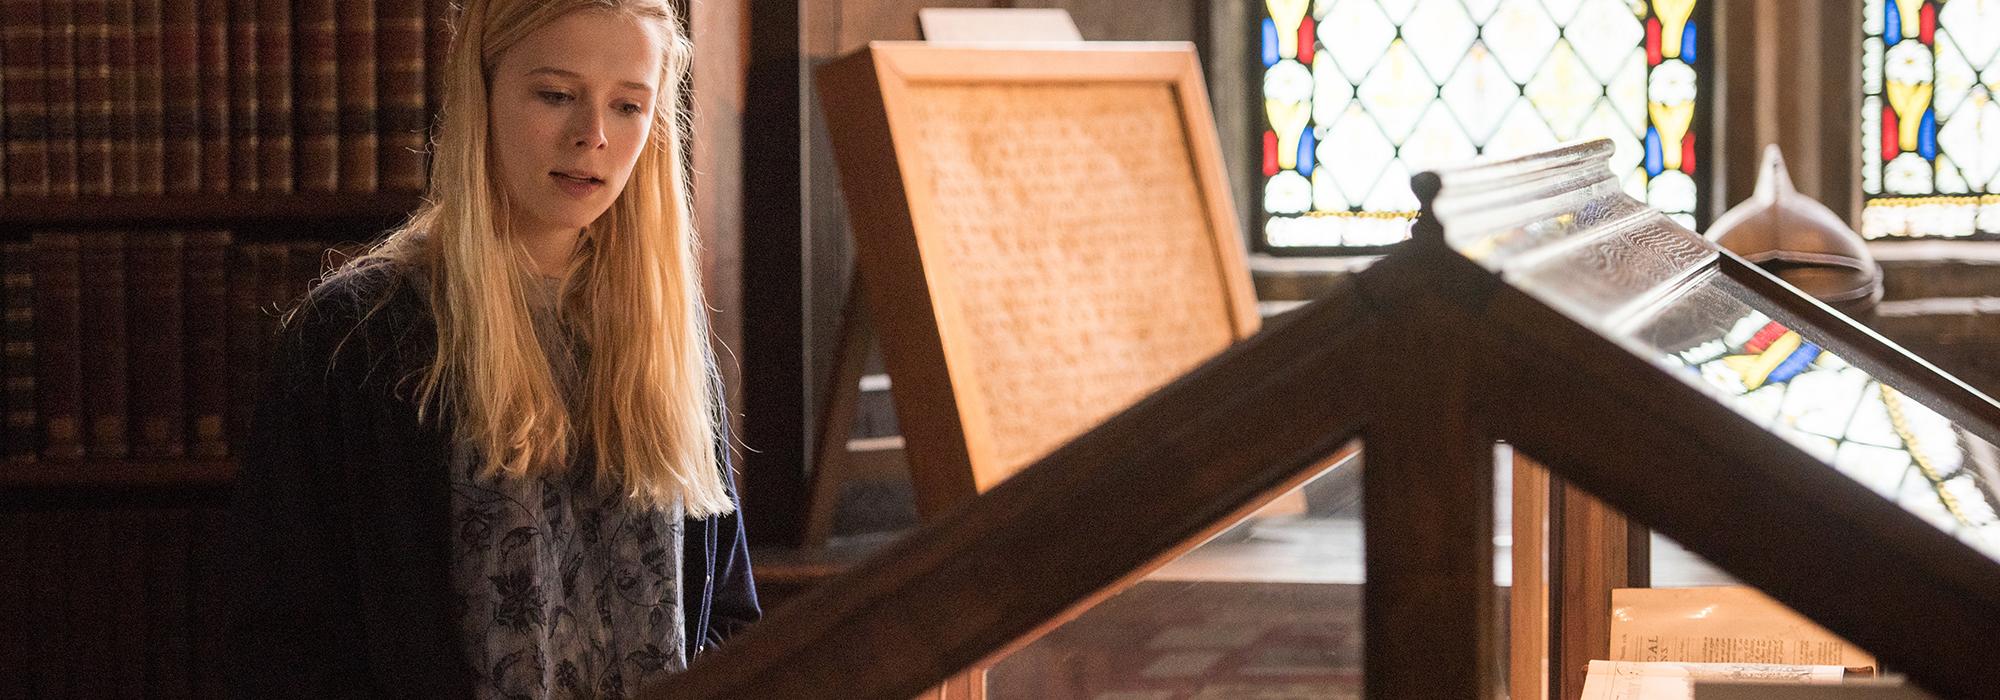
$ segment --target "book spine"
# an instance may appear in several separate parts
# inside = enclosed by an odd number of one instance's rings
[[[266,346],[263,302],[265,296],[260,275],[268,244],[236,244],[229,249],[228,284],[229,327],[227,332],[229,384],[229,432],[231,443],[238,450],[247,444],[251,418],[259,395],[261,371]]]
[[[74,5],[67,0],[52,0],[44,5],[44,81],[48,112],[48,150],[51,196],[76,198],[80,190],[77,132],[78,111],[76,85]]]
[[[228,455],[226,422],[228,417],[230,379],[227,366],[229,313],[229,294],[226,265],[231,236],[228,231],[202,231],[189,234],[184,258],[186,305],[183,311],[187,364],[185,382],[189,420],[186,433],[189,437],[188,455],[200,458],[220,458]]]
[[[110,153],[112,161],[112,194],[127,196],[141,193],[136,122],[138,110],[135,0],[108,0],[108,51],[112,109],[110,137]]]
[[[34,250],[28,242],[9,241],[0,250],[0,265],[4,265],[4,271],[0,271],[0,294],[4,294],[4,325],[0,325],[0,340],[4,340],[4,386],[4,392],[0,394],[0,406],[4,407],[5,452],[7,462],[26,463],[35,461],[37,450],[36,421],[37,417],[34,295],[33,274]]]
[[[339,66],[335,20],[335,0],[297,0],[294,6],[293,78],[294,82],[294,127],[297,149],[294,167],[295,190],[305,192],[335,192],[339,183],[340,140]]]
[[[161,231],[133,237],[128,242],[127,274],[129,291],[128,326],[132,357],[143,358],[149,371],[132,374],[129,392],[129,405],[136,427],[132,448],[133,456],[153,458],[179,458],[185,454],[184,426],[186,422],[184,395],[183,265],[184,235],[175,231]]]
[[[227,0],[227,68],[230,108],[229,127],[231,191],[247,193],[260,191],[259,107],[258,14],[257,0]]]
[[[0,89],[5,95],[4,114],[6,197],[45,197],[49,195],[49,178],[47,145],[48,113],[43,74],[43,10],[40,0],[0,0],[0,20],[4,20],[0,46]]]
[[[200,61],[200,29],[197,0],[161,0],[161,52],[163,105],[162,132],[164,155],[163,185],[167,193],[182,194],[200,191],[202,164]]]
[[[201,160],[201,190],[210,193],[225,193],[231,190],[231,129],[229,69],[229,14],[226,0],[199,0],[197,18],[199,30],[198,52],[200,109],[199,127]]]
[[[87,451],[92,457],[123,458],[129,453],[126,382],[128,378],[126,298],[126,242],[128,234],[119,230],[81,234],[79,240],[79,269],[89,271],[89,283],[81,289],[79,322],[84,409],[88,436]]]
[[[291,16],[291,0],[258,0],[257,63],[261,66],[257,76],[259,176],[259,186],[262,191],[285,193],[293,191],[293,142]]]
[[[377,79],[375,58],[376,42],[374,0],[343,0],[336,21],[339,44],[338,100],[340,159],[339,190],[347,192],[372,192],[378,190]]]
[[[81,422],[81,374],[79,354],[79,326],[80,292],[78,235],[71,233],[39,233],[31,239],[34,250],[35,352],[37,363],[37,407],[42,429],[41,456],[54,460],[79,459],[83,453]]]
[[[456,28],[455,2],[451,0],[424,0],[426,7],[425,47],[427,122],[434,118],[442,108],[442,91],[446,62]]]
[[[425,5],[419,0],[377,0],[377,58],[381,79],[378,92],[382,138],[379,166],[382,189],[411,192],[421,191],[425,184],[426,111],[425,56]]]
[[[165,147],[163,126],[164,110],[163,71],[164,59],[162,43],[163,35],[161,0],[132,0],[132,14],[134,105],[133,128],[136,193],[159,196],[166,193],[164,183]]]
[[[75,25],[74,66],[77,142],[77,173],[80,195],[88,197],[106,197],[112,193],[111,124],[114,109],[110,70],[108,5],[106,0],[71,0],[71,7]]]

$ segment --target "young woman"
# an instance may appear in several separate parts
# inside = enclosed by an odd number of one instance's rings
[[[686,120],[677,107],[690,49],[673,14],[660,0],[468,0],[446,65],[428,201],[407,224],[319,285],[289,314],[233,497],[230,638],[232,691],[242,696],[609,697],[629,693],[670,672],[759,615],[727,461],[727,439],[705,324],[681,145]]]

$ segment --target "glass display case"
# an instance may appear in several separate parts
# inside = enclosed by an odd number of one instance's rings
[[[1644,579],[1641,529],[1595,532],[1592,548],[1564,540],[1542,561],[1521,540],[1555,532],[1549,513],[1573,505],[1558,498],[1521,511],[1522,493],[1545,493],[1532,468],[1496,469],[1495,442],[1504,442],[1580,497],[1682,543],[1689,551],[1873,655],[1882,665],[1941,697],[1973,697],[2000,685],[2000,668],[1979,660],[2000,632],[2000,561],[1995,561],[1993,447],[2000,432],[2000,405],[1628,197],[1605,164],[1611,145],[1602,141],[1416,176],[1413,185],[1424,205],[1414,238],[1388,257],[979,497],[774,615],[654,694],[658,697],[911,697],[965,669],[988,668],[986,693],[1062,678],[1195,679],[1142,697],[1299,697],[1274,688],[1203,696],[1199,682],[1229,675],[1347,672],[1356,683],[1313,686],[1312,697],[1575,697],[1579,688],[1563,679],[1598,649],[1609,619],[1578,615],[1568,600],[1609,596],[1610,586]],[[1342,495],[1308,494],[1307,517],[1331,499],[1359,497],[1358,537],[1329,526],[1236,525],[1277,496],[1345,471]],[[1277,593],[1255,581],[1273,572],[1255,551],[1265,549],[1356,562],[1339,585]],[[1357,634],[1297,635],[1231,611],[1277,607],[1348,621]],[[1155,621],[1139,635],[1085,627],[1120,618]],[[1336,460],[1344,445],[1358,439],[1365,469]],[[1047,653],[1066,643],[1098,651]]]

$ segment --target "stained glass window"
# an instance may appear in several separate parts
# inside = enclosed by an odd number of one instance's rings
[[[2000,0],[1865,0],[1863,23],[1862,179],[1865,204],[1861,230],[1866,238],[1925,237],[1967,237],[2000,238],[2000,104],[1995,104],[2000,85]]]
[[[1261,223],[1267,249],[1364,249],[1406,239],[1418,203],[1407,182],[1412,173],[1486,154],[1526,153],[1569,139],[1605,137],[1618,144],[1612,164],[1630,193],[1693,228],[1700,188],[1696,186],[1697,78],[1702,45],[1695,0],[1267,0],[1261,22],[1262,100]]]

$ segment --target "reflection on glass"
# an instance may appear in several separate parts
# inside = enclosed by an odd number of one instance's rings
[[[1639,339],[1660,354],[1663,362],[1749,419],[1936,526],[1993,556],[2000,557],[2000,514],[1990,446],[1941,415],[1812,341],[1808,334],[1783,325],[1744,303],[1749,293],[1717,276],[1640,326]]]

